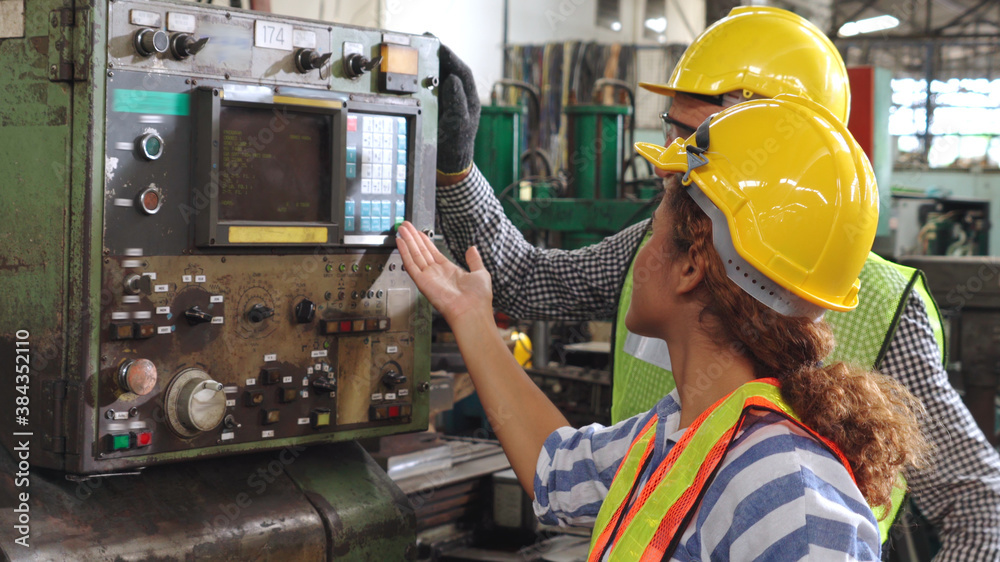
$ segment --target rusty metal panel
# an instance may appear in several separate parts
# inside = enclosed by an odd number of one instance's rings
[[[16,463],[6,451],[0,451],[0,523],[6,531],[0,535],[0,552],[15,560],[73,560],[83,562],[112,560],[259,560],[263,561],[320,560],[327,559],[327,537],[321,517],[285,471],[299,462],[305,447],[291,447],[277,451],[249,455],[236,462],[226,459],[209,460],[168,467],[152,467],[135,476],[117,476],[73,482],[60,473],[35,470],[30,477],[31,498],[27,504],[30,531],[27,548],[12,541],[20,535],[13,530],[25,508],[15,494]]]
[[[408,498],[358,443],[346,443],[334,446],[309,448],[301,457],[301,461],[289,465],[286,470],[316,509],[324,521],[329,545],[326,560],[390,561],[415,559],[416,515]]]

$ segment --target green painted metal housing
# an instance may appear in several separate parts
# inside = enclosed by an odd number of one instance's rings
[[[480,120],[474,147],[474,162],[498,195],[505,189],[520,178],[520,156],[523,150],[523,126],[526,121],[526,108],[522,106],[501,106],[492,105],[482,107]]]
[[[620,197],[620,180],[623,163],[624,120],[631,112],[630,106],[576,105],[564,109],[567,120],[567,157],[569,181],[569,193],[577,198],[612,199]]]

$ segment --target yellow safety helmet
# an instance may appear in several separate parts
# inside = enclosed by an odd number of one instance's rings
[[[878,190],[869,160],[845,126],[829,110],[810,100],[790,95],[780,95],[772,99],[753,100],[732,106],[705,120],[694,135],[665,147],[647,143],[636,143],[639,153],[661,170],[685,173],[682,182],[713,222],[714,243],[726,266],[728,277],[761,302],[786,315],[819,318],[824,309],[847,311],[858,306],[859,276],[874,239],[878,217]]]
[[[735,8],[725,17],[708,27],[688,48],[677,63],[667,84],[639,83],[645,89],[671,97],[676,92],[714,96],[742,90],[745,99],[755,95],[771,98],[783,93],[799,95],[814,100],[828,109],[843,123],[847,124],[850,107],[850,89],[845,64],[835,46],[823,32],[810,22],[791,12],[773,7],[746,6]]]

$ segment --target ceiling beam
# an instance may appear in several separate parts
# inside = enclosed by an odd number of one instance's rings
[[[944,30],[955,25],[968,16],[976,12],[985,6],[994,2],[994,0],[980,0],[979,3],[969,8],[945,24],[934,29],[934,33],[939,34]]]

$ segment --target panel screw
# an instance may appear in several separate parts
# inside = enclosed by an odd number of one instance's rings
[[[132,407],[129,411],[129,416],[131,417],[135,417],[138,415],[138,411],[136,407]]]
[[[425,381],[426,382],[421,383],[420,387],[419,388],[420,392],[428,392],[430,388],[430,383]]]
[[[112,71],[108,71],[107,75],[110,77],[113,77],[114,75]]]
[[[105,414],[105,418],[110,420],[114,418],[115,412],[113,409],[108,409]]]

